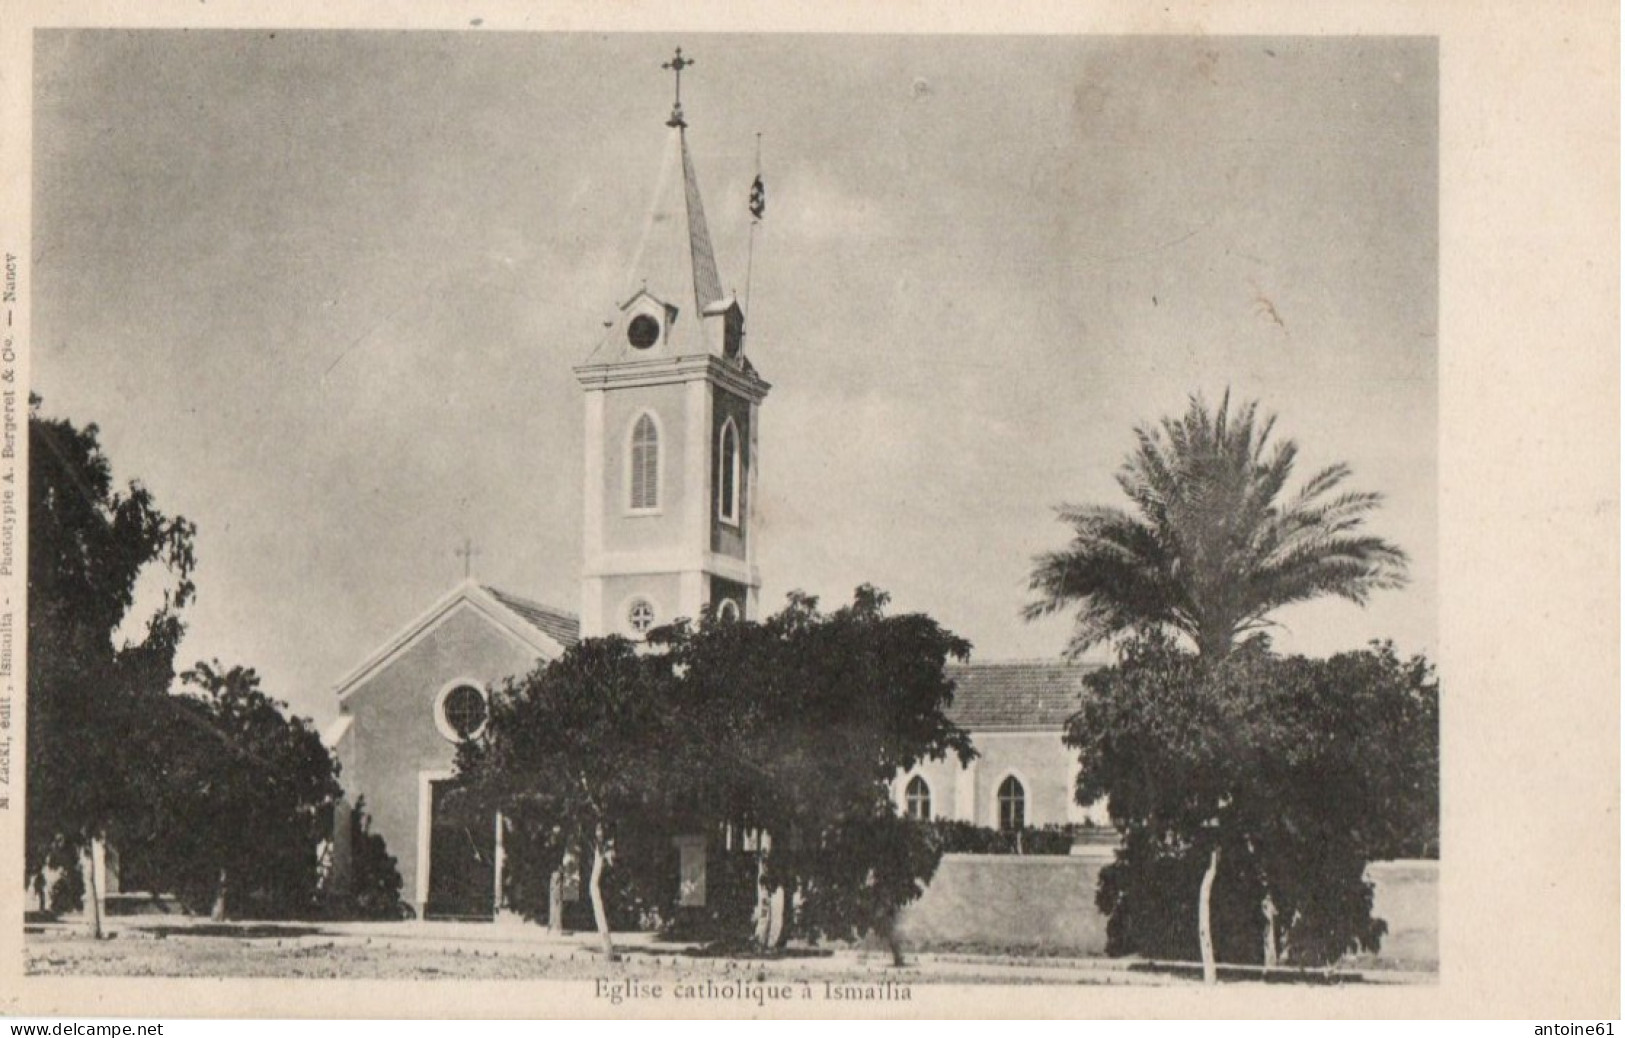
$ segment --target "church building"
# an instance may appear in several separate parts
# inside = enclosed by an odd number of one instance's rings
[[[405,897],[418,916],[490,918],[498,906],[503,860],[501,819],[469,817],[449,798],[457,745],[483,731],[489,687],[560,655],[579,638],[617,634],[638,640],[654,627],[713,608],[721,615],[754,620],[760,611],[755,522],[759,419],[770,388],[746,354],[745,316],[737,300],[724,291],[707,225],[680,96],[681,70],[691,63],[680,52],[666,67],[678,73],[678,99],[668,119],[666,176],[637,266],[642,285],[620,304],[597,347],[572,371],[584,396],[583,566],[577,609],[569,610],[505,589],[465,579],[380,647],[334,686],[342,714],[326,735],[342,768],[347,808],[362,807],[398,862]],[[1060,742],[1061,728],[1077,704],[1084,665],[1046,662],[956,666],[953,718],[970,732],[981,757],[966,768],[954,761],[930,762],[896,780],[898,808],[920,818],[955,818],[1004,829],[1083,821],[1071,795],[1076,756]],[[334,873],[341,885],[348,871],[348,824],[339,824],[334,852]]]

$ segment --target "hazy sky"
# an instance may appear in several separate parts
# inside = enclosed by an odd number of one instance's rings
[[[118,477],[146,482],[162,507],[198,523],[199,593],[182,656],[258,666],[270,691],[322,720],[336,713],[331,684],[462,578],[456,547],[473,537],[481,579],[573,610],[579,594],[582,400],[569,367],[585,358],[624,291],[662,156],[672,85],[660,66],[677,43],[699,62],[683,79],[689,134],[725,284],[744,293],[748,187],[760,132],[769,211],[757,235],[750,296],[751,358],[774,388],[762,410],[759,547],[766,606],[797,586],[836,602],[867,580],[971,639],[978,659],[1058,654],[1069,624],[1019,620],[1031,556],[1067,541],[1053,504],[1118,500],[1114,478],[1137,423],[1182,410],[1189,392],[1259,398],[1301,448],[1302,472],[1346,459],[1358,485],[1389,496],[1375,528],[1411,552],[1413,585],[1360,609],[1337,601],[1284,611],[1279,647],[1320,654],[1391,636],[1405,652],[1437,647],[1437,70],[1432,40],[1300,38],[511,35],[372,32],[43,32],[36,36],[33,383],[49,414],[98,424]]]

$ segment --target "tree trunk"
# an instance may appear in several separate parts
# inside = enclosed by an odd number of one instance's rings
[[[1233,625],[1223,621],[1219,621],[1205,625],[1198,642],[1199,655],[1207,662],[1216,663],[1229,655],[1234,646]]]
[[[901,968],[905,966],[904,954],[896,933],[898,917],[897,911],[893,910],[886,915],[881,925],[882,937],[892,957],[892,964],[894,968]]]
[[[224,922],[227,917],[227,905],[228,875],[227,869],[221,867],[217,881],[216,895],[212,906],[210,919],[215,922]]]
[[[1211,922],[1211,893],[1220,859],[1220,848],[1215,846],[1211,853],[1210,860],[1201,882],[1198,907],[1199,917],[1199,938],[1202,961],[1204,983],[1212,985],[1217,983],[1216,961],[1213,948]]]
[[[787,922],[787,890],[783,885],[775,888],[769,896],[768,907],[768,923],[767,946],[774,950],[781,950],[787,945],[789,933]]]
[[[757,838],[758,874],[757,879],[757,903],[755,913],[755,928],[754,939],[757,946],[764,951],[771,949],[775,937],[773,895],[773,890],[768,884],[768,858],[771,848],[771,837],[765,832],[758,831]]]
[[[88,899],[86,910],[92,940],[104,939],[102,912],[102,900],[97,865],[101,840],[93,837],[88,850],[84,874],[86,878],[85,887],[85,894]]]
[[[1271,895],[1266,894],[1263,903],[1263,912],[1266,922],[1266,930],[1264,946],[1264,964],[1267,969],[1273,969],[1279,965],[1279,956],[1276,923],[1278,911]]]
[[[492,906],[493,910],[493,921],[502,922],[507,904],[505,893],[506,880],[505,821],[502,812],[497,810],[494,817],[493,888]]]
[[[594,834],[593,861],[590,877],[590,894],[595,922],[600,938],[602,952],[606,960],[612,961],[616,958],[601,889],[601,878],[605,862],[604,834],[601,825]]]
[[[548,922],[547,929],[551,935],[558,936],[564,934],[563,917],[564,906],[563,887],[563,871],[562,867],[553,871],[549,880]]]
[[[799,886],[795,888],[785,888],[782,893],[782,906],[780,910],[779,930],[774,945],[777,950],[783,951],[787,946],[802,903]]]

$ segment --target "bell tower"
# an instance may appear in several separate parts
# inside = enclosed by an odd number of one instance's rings
[[[674,72],[677,86],[661,179],[635,268],[642,281],[619,306],[596,350],[574,372],[585,393],[584,546],[581,633],[585,636],[620,634],[634,638],[681,617],[696,619],[712,604],[721,615],[755,618],[759,584],[754,548],[758,410],[769,389],[745,355],[744,315],[737,301],[723,292],[688,143],[680,89],[682,71],[694,63],[679,50],[664,67]]]

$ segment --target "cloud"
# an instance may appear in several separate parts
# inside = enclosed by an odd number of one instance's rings
[[[856,193],[811,170],[796,170],[768,185],[768,209],[766,222],[771,222],[774,232],[807,242],[849,241],[893,236],[899,230],[894,215],[878,195]]]

